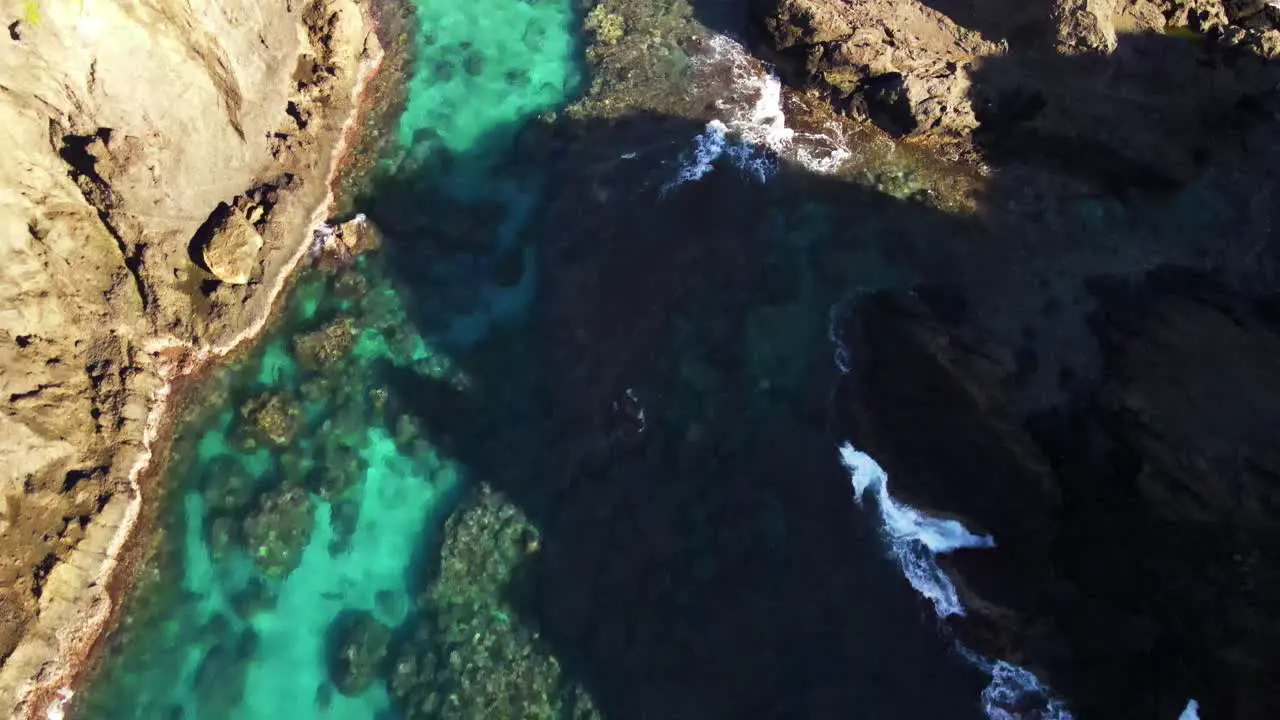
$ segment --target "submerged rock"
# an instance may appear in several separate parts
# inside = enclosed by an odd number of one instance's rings
[[[349,549],[351,540],[358,526],[360,508],[357,502],[347,499],[334,501],[332,507],[331,524],[333,528],[333,538],[330,542],[329,547],[330,554],[336,556],[345,552]]]
[[[540,551],[539,534],[520,510],[486,486],[477,500],[456,512],[447,523],[438,577],[428,586],[419,631],[398,652],[392,672],[391,693],[407,718],[441,718],[510,717],[533,718],[591,717],[570,712],[592,707],[583,690],[572,683],[567,690],[561,665],[540,646],[538,631],[523,624],[508,600],[531,590],[522,586],[518,568]]]
[[[214,514],[218,514],[238,511],[252,501],[253,497],[257,490],[257,482],[234,457],[222,456],[203,469],[203,490],[202,494],[207,512]]]
[[[230,516],[218,516],[209,520],[206,526],[206,541],[213,559],[220,561],[229,558],[240,546],[241,540],[236,522]]]
[[[438,577],[430,584],[428,598],[444,611],[453,606],[499,602],[503,591],[520,563],[538,550],[539,533],[520,510],[499,493],[485,485],[475,503],[454,513],[447,521]]]
[[[300,561],[302,552],[309,540],[314,522],[314,510],[312,501],[306,491],[298,487],[285,486],[266,493],[260,498],[257,506],[243,522],[242,534],[253,559],[268,577],[282,579],[295,569]]]
[[[344,271],[333,281],[333,293],[335,298],[344,301],[358,301],[366,295],[368,290],[366,277],[362,274],[348,269]]]
[[[325,434],[322,451],[323,462],[314,467],[309,477],[312,490],[326,500],[335,501],[361,482],[365,475],[367,464],[358,449],[359,434],[347,434],[331,430]]]
[[[413,633],[403,639],[392,658],[389,674],[388,690],[398,709],[409,720],[437,718],[442,701],[442,686],[436,685],[436,678],[439,671],[439,658],[437,654],[437,641],[434,635],[434,625],[428,621],[417,624]]]
[[[240,412],[241,416],[247,424],[251,437],[279,448],[288,446],[297,431],[300,412],[296,405],[287,397],[279,393],[267,393],[252,398],[241,407]]]
[[[379,622],[368,611],[347,611],[337,617],[330,627],[329,671],[331,682],[343,695],[356,696],[368,690],[379,677],[382,671],[391,637],[391,629]]]
[[[274,606],[276,598],[273,588],[258,578],[254,578],[231,599],[231,606],[240,618],[247,621],[256,614]]]
[[[354,345],[357,334],[354,321],[350,318],[342,318],[318,330],[294,338],[293,347],[295,355],[301,365],[309,370],[325,370],[345,357]]]
[[[202,710],[212,716],[229,717],[235,715],[235,708],[241,699],[251,659],[258,640],[255,631],[247,630],[237,636],[228,629],[221,642],[215,643],[201,661],[195,676],[195,691],[203,698],[208,698],[209,705],[202,706]]]
[[[449,690],[441,707],[441,717],[463,719],[491,712],[502,717],[559,718],[558,701],[562,672],[558,662],[537,647],[537,633],[519,623],[505,596],[521,590],[512,586],[513,575],[521,562],[538,551],[538,533],[525,516],[502,496],[486,488],[474,505],[454,515],[447,523],[439,575],[427,592],[442,636],[444,665],[439,679]]]

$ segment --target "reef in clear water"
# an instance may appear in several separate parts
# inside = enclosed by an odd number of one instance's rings
[[[522,512],[499,493],[484,485],[474,499],[455,512],[446,525],[437,571],[419,602],[418,625],[395,656],[390,683],[392,696],[407,718],[434,718],[517,717],[543,719],[596,717],[588,694],[564,672],[559,661],[544,646],[535,625],[518,614],[519,597],[531,593],[528,561],[541,550],[541,535]]]

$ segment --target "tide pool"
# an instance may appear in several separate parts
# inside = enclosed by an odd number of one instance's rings
[[[380,368],[389,367],[449,378],[449,365],[421,336],[405,330],[394,290],[378,281],[377,263],[365,262],[337,273],[306,271],[293,298],[319,297],[318,304],[299,302],[256,353],[209,380],[218,398],[186,421],[175,445],[163,549],[144,573],[142,584],[108,650],[109,659],[74,710],[77,717],[302,717],[369,718],[389,709],[389,699],[381,682],[354,696],[336,692],[331,681],[331,626],[341,613],[361,610],[389,629],[401,624],[413,604],[414,561],[451,505],[463,469],[443,458],[408,416],[396,413],[379,378]],[[362,305],[342,298],[352,285],[362,289]]]

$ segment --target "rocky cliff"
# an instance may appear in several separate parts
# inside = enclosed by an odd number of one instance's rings
[[[1,4],[8,36],[0,40],[0,129],[5,155],[0,171],[0,491],[0,711],[32,711],[23,701],[34,687],[60,683],[110,610],[104,578],[136,513],[139,490],[130,472],[150,454],[145,441],[168,376],[209,352],[232,344],[266,314],[282,277],[308,241],[312,217],[326,199],[331,156],[350,111],[359,66],[379,49],[358,0],[256,2],[250,0],[6,0]]]

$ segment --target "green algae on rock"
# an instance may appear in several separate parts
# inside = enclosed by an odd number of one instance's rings
[[[344,317],[321,328],[295,338],[293,344],[294,352],[301,364],[309,370],[324,370],[341,360],[352,349],[356,336],[353,319]]]
[[[558,661],[542,647],[539,632],[518,615],[511,599],[529,591],[519,570],[541,551],[540,534],[525,515],[500,493],[483,484],[476,498],[457,510],[446,523],[438,573],[422,598],[421,623],[411,641],[403,643],[392,668],[391,695],[408,720],[432,718],[459,720],[482,717],[516,717],[543,720],[597,717],[586,690],[568,677]]]
[[[391,639],[391,629],[379,621],[369,611],[346,611],[335,619],[330,628],[331,640],[330,677],[337,690],[345,695],[356,696],[366,691],[380,677]]]
[[[310,497],[303,489],[285,486],[265,493],[242,525],[243,537],[254,560],[269,578],[282,579],[295,569],[301,560],[301,553],[308,542],[314,521],[314,510]]]
[[[609,11],[603,2],[594,7],[588,14],[584,23],[584,28],[595,37],[596,41],[605,45],[613,45],[621,41],[625,33],[625,21],[622,16]]]
[[[281,393],[265,393],[251,399],[241,407],[241,417],[249,424],[250,444],[246,449],[251,450],[255,448],[254,440],[261,441],[278,448],[287,447],[297,430],[299,419],[299,408]]]

